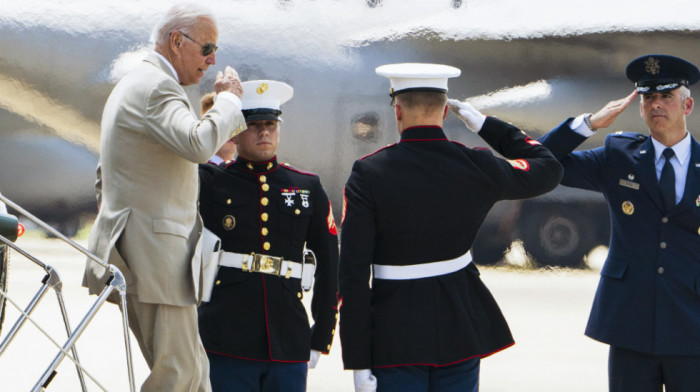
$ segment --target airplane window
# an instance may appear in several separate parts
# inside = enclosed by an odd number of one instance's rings
[[[367,112],[361,114],[355,115],[351,121],[351,132],[352,136],[358,139],[369,142],[376,141],[379,131],[379,114],[376,112]]]

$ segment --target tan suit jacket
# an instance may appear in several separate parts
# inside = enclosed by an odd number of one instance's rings
[[[156,54],[151,54],[134,70],[125,76],[114,88],[106,103],[102,118],[101,151],[97,183],[100,208],[89,238],[89,250],[122,271],[126,279],[128,292],[138,295],[140,302],[183,306],[197,304],[201,296],[200,283],[201,276],[200,241],[202,225],[197,206],[199,185],[197,164],[206,162],[224,142],[245,128],[244,116],[232,101],[220,98],[200,122],[184,91],[167,65]],[[102,266],[88,259],[83,282],[93,295],[101,292],[108,276]]]

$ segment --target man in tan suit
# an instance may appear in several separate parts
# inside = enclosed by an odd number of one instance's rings
[[[102,119],[101,150],[97,184],[99,213],[89,237],[89,250],[120,269],[126,278],[129,325],[151,370],[140,391],[210,391],[209,365],[198,334],[196,306],[200,297],[200,242],[202,223],[197,209],[198,179],[197,163],[204,163],[229,139],[245,129],[240,102],[242,90],[238,76],[230,66],[216,77],[215,90],[218,94],[214,107],[199,120],[182,87],[198,83],[207,68],[214,64],[218,29],[212,13],[195,5],[177,5],[154,27],[155,51],[116,85],[106,103]],[[104,287],[107,272],[96,263],[88,261],[84,281],[92,293],[99,293]]]

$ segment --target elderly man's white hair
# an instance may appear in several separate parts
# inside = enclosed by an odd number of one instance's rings
[[[191,33],[193,28],[197,23],[199,18],[205,18],[216,21],[213,13],[207,8],[198,4],[192,3],[182,3],[174,6],[167,12],[165,16],[156,23],[151,34],[150,41],[158,45],[163,45],[167,43],[170,33],[176,30],[182,30],[186,33]]]

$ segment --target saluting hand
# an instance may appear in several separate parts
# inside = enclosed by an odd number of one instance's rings
[[[608,127],[613,124],[618,115],[622,113],[637,95],[637,91],[636,90],[626,97],[618,100],[612,101],[607,104],[601,109],[590,117],[590,122],[594,129],[599,129]]]
[[[468,128],[474,132],[479,132],[485,122],[486,116],[472,107],[469,103],[460,101],[455,99],[448,99],[447,103],[450,109],[466,124]]]
[[[239,76],[237,72],[231,66],[226,66],[224,72],[219,71],[216,76],[214,87],[217,94],[221,92],[226,91],[230,92],[241,98],[243,94],[243,90]]]

